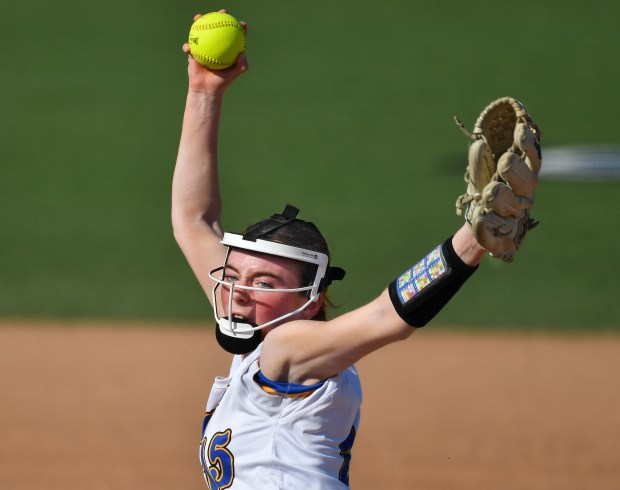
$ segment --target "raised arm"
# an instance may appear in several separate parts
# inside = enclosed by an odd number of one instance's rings
[[[374,301],[337,319],[314,326],[307,322],[292,322],[272,332],[265,340],[261,358],[261,366],[265,374],[273,379],[305,383],[316,381],[335,374],[383,345],[408,337],[416,327],[425,325],[455,294],[487,252],[504,262],[512,262],[526,234],[538,224],[530,215],[542,161],[539,129],[521,102],[509,97],[503,97],[490,103],[479,116],[473,133],[468,132],[457,118],[457,123],[472,141],[468,148],[467,192],[457,199],[458,214],[465,213],[466,221],[451,240],[432,252],[422,261],[401,275]]]
[[[223,70],[212,71],[199,64],[189,53],[189,47],[186,43],[182,48],[188,57],[188,71],[189,83],[179,148],[172,184],[172,222],[174,235],[198,280],[210,299],[211,281],[208,276],[208,271],[224,263],[225,248],[219,242],[223,234],[221,223],[221,199],[218,172],[218,131],[224,93],[231,83],[248,68],[245,54],[240,54],[234,67]]]
[[[295,321],[274,330],[265,339],[261,356],[261,369],[266,376],[273,380],[312,384],[336,374],[372,352],[388,344],[408,338],[418,327],[423,326],[434,317],[453,296],[473,272],[486,253],[476,240],[469,225],[464,224],[447,243],[441,246],[446,275],[438,273],[435,281],[431,281],[426,290],[401,305],[394,293],[392,285],[377,298],[364,306],[327,322]]]

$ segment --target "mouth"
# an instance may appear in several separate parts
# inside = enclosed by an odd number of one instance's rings
[[[237,313],[233,313],[230,318],[231,323],[237,323],[242,324],[247,323],[253,325],[255,324],[253,320],[253,319],[247,317],[243,315]]]
[[[248,318],[242,315],[234,314],[231,316],[226,315],[218,319],[218,323],[220,330],[224,331],[228,335],[243,338],[248,338],[254,334],[256,330],[255,329],[258,325]]]

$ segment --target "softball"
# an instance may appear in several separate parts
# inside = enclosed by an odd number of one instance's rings
[[[234,17],[226,13],[213,12],[204,15],[194,22],[190,29],[189,38],[190,53],[198,62],[209,69],[218,70],[228,68],[234,64],[239,53],[245,51],[246,43],[246,37],[245,30]]]

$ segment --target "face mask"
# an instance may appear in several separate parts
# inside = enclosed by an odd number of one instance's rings
[[[221,243],[228,247],[227,259],[232,248],[282,257],[313,264],[317,266],[316,272],[312,285],[304,287],[287,289],[267,289],[234,284],[214,275],[218,272],[223,271],[224,267],[220,267],[209,272],[209,276],[217,283],[212,292],[212,303],[214,307],[214,315],[217,323],[216,332],[216,338],[221,347],[234,354],[246,354],[254,350],[262,340],[261,329],[280,322],[297,314],[319,299],[321,292],[334,280],[344,279],[345,271],[337,267],[328,267],[329,258],[326,254],[314,251],[260,239],[260,237],[294,220],[299,210],[288,204],[283,213],[274,215],[260,227],[242,235],[230,233],[225,233]],[[237,322],[232,316],[232,304],[233,292],[235,288],[265,292],[286,292],[294,294],[306,291],[308,295],[308,301],[299,308],[260,325],[243,320]],[[216,293],[221,284],[228,287],[229,291],[228,317],[220,317],[217,306],[218,302]]]

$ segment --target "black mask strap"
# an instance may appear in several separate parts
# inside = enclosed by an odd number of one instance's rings
[[[299,209],[289,204],[288,203],[281,214],[274,214],[265,222],[243,235],[243,239],[255,242],[259,238],[295,220],[295,219],[299,212]]]
[[[321,281],[319,287],[319,291],[324,291],[333,281],[338,280],[343,280],[346,274],[345,270],[339,267],[334,267],[328,266],[325,277]]]

